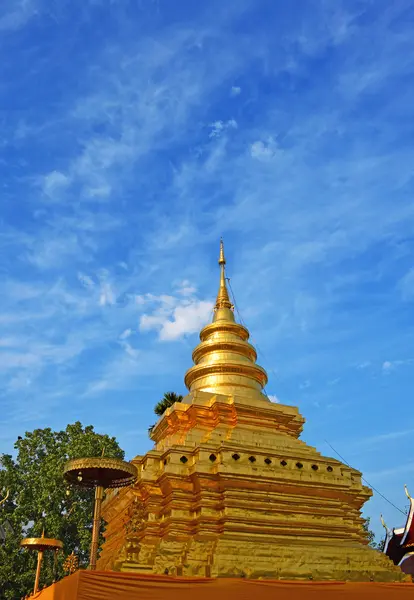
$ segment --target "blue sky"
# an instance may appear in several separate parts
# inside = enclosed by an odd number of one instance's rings
[[[414,489],[413,433],[414,337],[414,200],[414,89],[413,6],[411,1],[250,0],[220,2],[113,0],[3,0],[0,9],[0,278],[0,392],[1,396],[0,451],[10,451],[17,436],[38,426],[61,428],[77,419],[117,436],[129,458],[150,448],[146,427],[153,423],[152,407],[167,389],[184,392],[183,380],[200,327],[208,321],[218,282],[217,252],[220,235],[224,237],[232,287],[242,316],[259,351],[259,362],[269,373],[267,392],[282,402],[297,405],[308,421],[302,438],[327,455],[333,455],[325,439],[398,506],[405,507],[404,482]],[[402,524],[403,516],[377,496],[365,509],[378,533],[380,511],[390,525]]]

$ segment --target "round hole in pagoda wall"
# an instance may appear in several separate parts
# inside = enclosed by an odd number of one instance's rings
[[[236,461],[240,459],[240,455],[239,455],[236,453],[232,455],[232,458]]]
[[[296,466],[298,469],[302,469],[303,468],[303,464],[301,462],[297,462],[296,465]]]
[[[330,466],[328,466],[327,469],[328,472],[333,472],[333,468]]]
[[[316,465],[312,465],[311,469],[312,468],[315,472],[316,471],[320,468]]]
[[[252,463],[256,462],[256,458],[254,456],[250,456],[249,459],[250,462]]]
[[[282,467],[283,465],[283,467],[287,466],[287,462],[284,460],[283,459],[280,463]]]
[[[272,462],[270,458],[267,458],[264,460],[265,464],[270,465]]]
[[[188,462],[188,458],[186,456],[182,456],[180,459],[180,461],[184,464]]]
[[[209,457],[209,459],[211,462],[215,462],[217,459],[216,455],[215,454],[211,454]]]

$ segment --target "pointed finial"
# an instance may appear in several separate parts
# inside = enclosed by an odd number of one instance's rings
[[[405,483],[404,487],[406,495],[409,500],[413,499],[412,498],[409,493],[408,490],[407,486]]]
[[[234,307],[230,301],[226,283],[225,270],[225,266],[226,262],[224,254],[224,246],[222,238],[220,241],[220,249],[219,260],[218,262],[220,266],[220,284],[218,293],[215,305],[215,312],[219,309],[231,309]]]
[[[222,237],[220,240],[220,247],[219,262],[218,260],[219,265],[225,265],[226,263],[225,257],[224,254],[224,245]]]
[[[105,446],[103,446],[102,451],[101,457],[104,457],[105,450]]]
[[[44,538],[45,536],[45,530],[43,526],[42,536],[40,537]]]
[[[386,531],[388,531],[388,527],[387,527],[383,518],[383,516],[381,513],[380,517],[382,526],[384,527]]]

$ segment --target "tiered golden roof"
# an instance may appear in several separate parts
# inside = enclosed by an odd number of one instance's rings
[[[219,257],[220,273],[220,283],[214,310],[214,315],[212,323],[203,328],[200,334],[201,343],[195,348],[192,357],[195,364],[187,372],[185,376],[185,383],[190,392],[201,391],[226,395],[233,395],[255,397],[265,399],[262,391],[268,380],[266,372],[263,368],[256,364],[257,355],[253,346],[248,341],[250,332],[243,325],[236,323],[234,315],[234,307],[230,300],[226,282],[224,247],[221,240]]]

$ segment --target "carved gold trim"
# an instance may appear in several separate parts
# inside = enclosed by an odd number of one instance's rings
[[[204,342],[208,336],[214,333],[219,332],[228,332],[236,335],[244,341],[248,340],[250,336],[249,332],[246,327],[238,323],[232,323],[231,321],[223,322],[214,322],[207,325],[201,330],[200,334],[200,338],[201,342]]]
[[[188,370],[184,378],[185,385],[190,388],[194,381],[206,376],[220,374],[230,374],[243,375],[251,378],[258,382],[263,387],[265,386],[268,380],[266,372],[263,368],[255,364],[225,364],[215,363],[217,364],[199,365],[195,365]]]
[[[199,344],[194,350],[192,356],[193,362],[197,364],[203,356],[213,352],[222,351],[230,351],[250,359],[254,363],[257,359],[257,353],[253,346],[247,342],[239,341],[241,342],[231,341],[223,341],[217,340],[207,345],[204,343]]]

